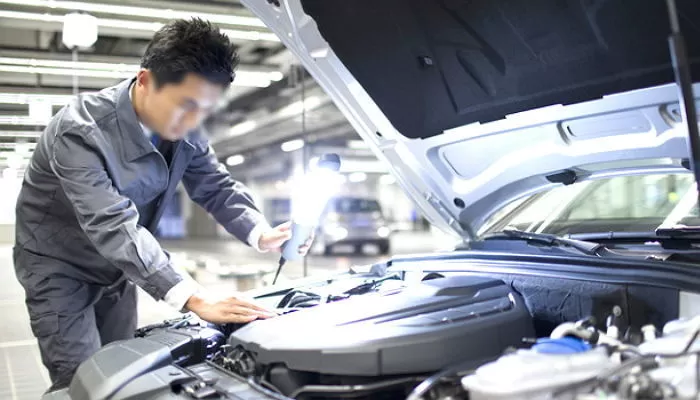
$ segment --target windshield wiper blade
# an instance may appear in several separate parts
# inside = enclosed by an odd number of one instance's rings
[[[672,238],[676,237],[681,238],[691,238],[695,237],[700,238],[700,227],[696,226],[687,226],[682,225],[666,228],[656,228],[655,234],[660,237],[667,237]]]
[[[491,234],[485,237],[484,240],[507,239],[518,239],[523,241],[536,243],[553,247],[569,247],[575,249],[584,254],[595,256],[601,256],[600,251],[607,248],[603,245],[598,243],[566,238],[549,234],[527,232],[512,228],[507,228],[500,232]]]
[[[617,231],[573,234],[567,236],[574,239],[601,243],[624,244],[631,244],[647,242],[658,242],[660,246],[666,249],[693,249],[693,243],[697,244],[700,240],[700,228],[696,227],[676,227],[672,228],[661,228],[653,231],[619,232]]]

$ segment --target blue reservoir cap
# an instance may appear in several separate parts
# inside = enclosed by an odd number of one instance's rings
[[[539,353],[552,354],[569,354],[583,352],[590,350],[591,345],[577,338],[569,337],[565,337],[557,339],[547,338],[541,338],[537,340],[536,344],[532,346],[532,350],[533,350]]]

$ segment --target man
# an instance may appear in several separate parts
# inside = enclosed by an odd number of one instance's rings
[[[216,323],[245,322],[274,315],[240,296],[217,299],[205,296],[195,283],[176,271],[152,234],[167,202],[181,180],[190,198],[208,211],[234,236],[261,251],[277,250],[290,236],[288,224],[270,229],[244,186],[234,181],[219,163],[199,125],[211,111],[233,79],[238,57],[228,39],[209,23],[195,19],[172,22],[157,32],[147,48],[136,77],[94,94],[84,94],[56,114],[41,137],[28,167],[17,203],[17,221],[14,257],[16,274],[25,291],[32,331],[38,340],[43,362],[50,372],[52,383],[50,391],[68,386],[78,365],[104,344],[133,336],[137,321],[135,283],[156,299],[162,299],[178,310],[192,311],[204,320]],[[308,249],[308,243],[298,250],[304,254]]]

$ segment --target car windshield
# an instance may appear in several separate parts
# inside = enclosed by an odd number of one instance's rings
[[[381,212],[378,201],[374,200],[355,198],[340,197],[334,200],[334,211],[341,214],[356,213],[360,213]]]
[[[692,225],[700,225],[700,219],[696,206],[698,197],[692,175],[688,173],[677,174],[654,174],[618,177],[582,182],[560,187],[516,201],[495,214],[479,232],[479,236],[502,231],[507,227],[512,227],[523,231],[561,235],[608,232],[644,232],[653,231],[660,226],[670,227],[677,224]]]

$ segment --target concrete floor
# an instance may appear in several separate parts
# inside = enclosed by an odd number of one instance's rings
[[[35,340],[30,330],[24,302],[24,291],[15,279],[12,263],[10,246],[0,247],[0,281],[4,283],[0,292],[0,311],[5,319],[0,332],[0,400],[38,400],[49,385],[48,375],[42,365]],[[222,266],[232,266],[239,271],[264,270],[273,273],[277,264],[278,254],[260,254],[235,241],[219,240],[215,241],[174,241],[162,243],[175,257],[185,254],[190,258],[209,258],[217,260]],[[384,257],[368,254],[359,256],[338,254],[331,257],[310,256],[308,260],[308,275],[329,274],[346,270],[350,266],[371,263]],[[428,233],[397,233],[392,239],[392,253],[399,254],[429,252],[442,244]],[[232,293],[240,289],[247,281],[220,277],[214,268],[198,268],[195,276],[207,289],[221,293]],[[157,321],[179,314],[161,302],[156,302],[141,291],[139,299],[139,315],[140,325]],[[286,264],[280,279],[293,279],[304,276],[303,262],[295,262]],[[273,274],[268,274],[255,281],[260,285],[268,284]]]

